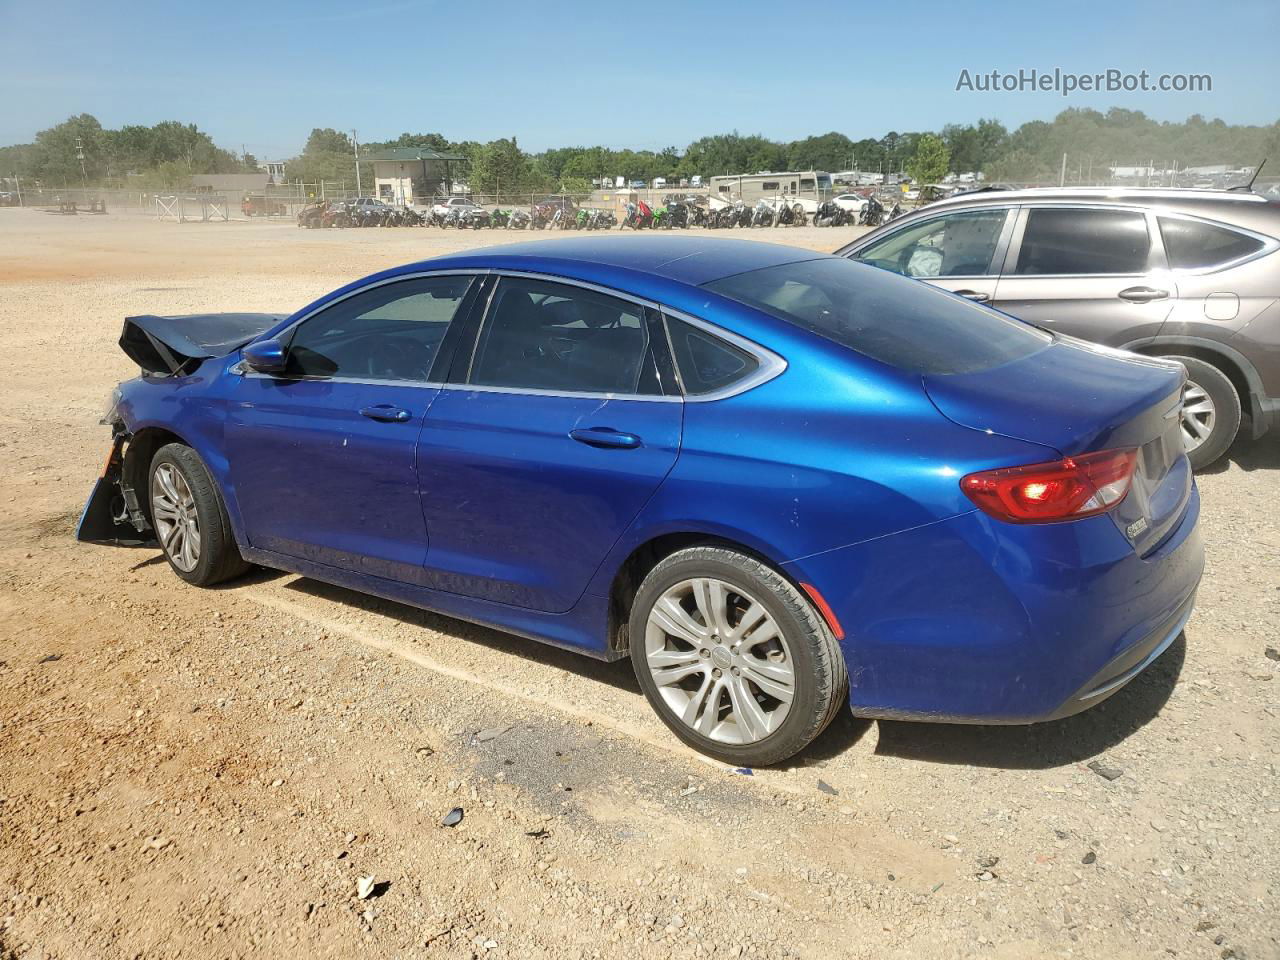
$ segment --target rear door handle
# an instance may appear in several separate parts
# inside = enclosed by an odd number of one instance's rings
[[[1127,301],[1137,303],[1145,303],[1168,298],[1169,294],[1167,290],[1158,289],[1147,286],[1135,286],[1123,290],[1118,293],[1118,297]]]
[[[569,431],[569,436],[576,441],[595,447],[609,449],[633,449],[641,446],[641,438],[636,435],[617,431],[607,427],[594,427],[592,428],[576,428]]]
[[[957,294],[977,302],[986,302],[990,300],[990,295],[983,292],[967,289],[955,290]]]
[[[360,415],[381,422],[407,422],[411,417],[411,412],[390,404],[377,404],[359,409]]]

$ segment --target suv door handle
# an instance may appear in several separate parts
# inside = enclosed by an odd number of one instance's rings
[[[990,295],[986,293],[969,289],[956,290],[955,293],[976,302],[988,302],[990,299]]]
[[[378,404],[359,409],[360,415],[381,422],[407,422],[411,417],[411,413],[404,409],[396,407],[390,404]]]
[[[641,438],[634,434],[619,432],[609,427],[594,427],[592,428],[577,428],[570,430],[569,436],[576,441],[595,447],[609,449],[633,449],[641,446]]]
[[[1117,296],[1127,301],[1137,303],[1145,303],[1168,298],[1169,294],[1167,290],[1158,289],[1147,286],[1135,286],[1120,291]]]

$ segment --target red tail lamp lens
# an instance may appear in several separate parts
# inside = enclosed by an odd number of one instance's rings
[[[1105,512],[1123,500],[1129,490],[1136,462],[1136,450],[1112,450],[1087,454],[1054,462],[1004,468],[970,474],[961,480],[962,490],[979,508],[999,519],[1015,523],[1046,523],[1077,519]]]

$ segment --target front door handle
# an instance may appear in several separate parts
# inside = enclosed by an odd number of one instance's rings
[[[360,415],[381,422],[407,422],[411,417],[411,412],[390,404],[377,404],[359,409]]]
[[[1147,286],[1135,286],[1123,290],[1118,293],[1118,297],[1127,301],[1135,303],[1146,303],[1158,300],[1166,299],[1170,296],[1168,291]]]
[[[990,295],[986,293],[969,289],[961,289],[954,292],[958,294],[976,302],[980,302],[984,303],[990,301]]]
[[[576,428],[569,431],[569,436],[576,441],[595,447],[609,449],[633,449],[641,446],[641,438],[636,435],[617,431],[612,428],[604,427],[595,427],[591,428]]]

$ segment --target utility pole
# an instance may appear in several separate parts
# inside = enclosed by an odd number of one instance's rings
[[[1065,186],[1065,174],[1066,170],[1067,154],[1064,152],[1062,159],[1060,177],[1060,187]]]
[[[82,173],[82,184],[87,190],[87,177],[85,165],[85,156],[83,150],[81,137],[77,136],[75,140],[76,152],[76,156],[79,161]]]
[[[359,145],[357,137],[357,131],[352,128],[351,134],[355,159],[356,193],[358,198],[361,194],[361,179],[360,168]]]

